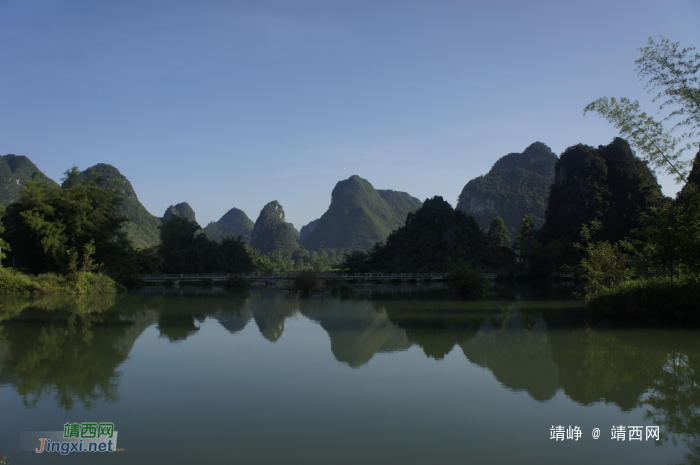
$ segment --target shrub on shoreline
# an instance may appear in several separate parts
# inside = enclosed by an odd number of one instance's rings
[[[486,277],[481,275],[478,270],[468,262],[461,262],[451,268],[445,279],[448,285],[460,294],[473,297],[482,297],[488,293],[488,281]]]
[[[594,316],[600,316],[608,318],[657,320],[668,320],[697,319],[700,314],[700,285],[692,280],[684,280],[673,283],[667,278],[656,277],[623,282],[615,286],[604,288],[587,295],[585,300]]]
[[[316,272],[313,270],[300,270],[295,273],[293,279],[293,289],[300,291],[303,293],[309,293],[317,287],[318,281],[316,277]]]
[[[68,275],[60,275],[53,273],[41,274],[37,276],[28,275],[13,269],[0,268],[0,294],[83,294],[94,293],[99,294],[120,292],[125,290],[124,286],[116,282],[109,277],[100,273],[82,272],[73,273]]]

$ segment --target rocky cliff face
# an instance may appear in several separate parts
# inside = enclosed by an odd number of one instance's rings
[[[547,145],[536,141],[521,153],[511,153],[499,159],[487,174],[472,180],[467,183],[459,197],[456,209],[473,216],[482,229],[487,229],[494,218],[499,215],[504,221],[512,237],[514,237],[520,222],[525,215],[529,215],[537,229],[543,222],[549,186],[554,181],[554,167],[557,157]]]
[[[249,244],[254,225],[253,221],[241,210],[236,208],[232,208],[216,222],[212,222],[204,228],[204,231],[210,239],[218,241],[227,236],[234,238],[242,235],[242,240],[247,244]]]
[[[86,177],[92,174],[102,179],[101,184],[105,186],[113,181],[118,181],[121,185],[118,192],[122,197],[123,201],[119,208],[120,213],[125,216],[130,220],[124,227],[130,240],[135,247],[140,248],[144,248],[154,246],[160,242],[159,229],[161,220],[148,212],[140,202],[132,185],[128,179],[115,167],[111,165],[102,163],[89,168],[82,172],[82,176]]]
[[[279,251],[284,255],[288,255],[300,248],[298,243],[285,220],[285,214],[283,209],[279,202],[275,200],[267,204],[261,211],[252,231],[250,244],[253,248],[258,249],[264,254]]]
[[[304,241],[313,231],[318,223],[320,219],[315,219],[317,220],[312,221],[306,225],[301,227],[299,241]]]
[[[407,214],[419,208],[422,202],[406,193],[387,190],[378,191],[366,180],[355,175],[346,180],[338,182],[332,193],[330,206],[303,241],[303,245],[310,251],[329,250],[369,250],[375,243],[383,241],[394,230],[404,224]]]

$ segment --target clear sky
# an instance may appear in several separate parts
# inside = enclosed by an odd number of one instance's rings
[[[582,116],[585,105],[602,96],[638,98],[650,112],[655,109],[634,71],[639,50],[651,36],[700,47],[700,0],[472,1],[179,1],[117,0],[84,1],[0,0],[0,154],[25,155],[57,182],[65,170],[76,164],[81,170],[102,162],[116,166],[132,183],[143,205],[159,217],[169,205],[188,201],[202,226],[218,219],[233,206],[244,210],[254,222],[265,203],[277,199],[298,228],[326,212],[334,184],[357,173],[378,188],[405,191],[422,200],[440,194],[453,205],[466,182],[487,172],[498,158],[541,140],[559,154],[573,144],[606,145],[618,133],[595,115]],[[672,195],[678,188],[670,179],[660,178],[665,194]]]

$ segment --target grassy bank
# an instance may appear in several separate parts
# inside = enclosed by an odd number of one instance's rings
[[[84,294],[93,293],[100,294],[121,292],[126,288],[109,277],[100,273],[80,272],[67,275],[60,275],[52,273],[42,274],[37,276],[25,274],[14,269],[0,268],[0,294]]]
[[[649,278],[624,282],[615,286],[604,288],[587,295],[585,300],[594,315],[609,318],[648,320],[675,320],[700,319],[700,285],[692,280],[676,281],[672,284],[669,278]]]

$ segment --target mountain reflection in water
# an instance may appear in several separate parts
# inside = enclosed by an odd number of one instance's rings
[[[354,299],[302,298],[292,294],[258,291],[239,293],[148,289],[140,294],[75,298],[4,298],[0,312],[0,385],[12,386],[27,407],[35,406],[41,397],[52,397],[60,408],[69,411],[78,403],[89,409],[100,403],[119,403],[120,369],[140,335],[152,325],[161,337],[176,345],[197,336],[202,324],[215,320],[235,338],[253,321],[264,339],[276,344],[284,337],[285,321],[290,318],[305,318],[318,324],[328,335],[331,352],[337,361],[353,369],[362,369],[376,354],[400,352],[417,345],[429,359],[441,360],[454,350],[461,351],[470,363],[486,369],[508,390],[525,393],[538,402],[547,402],[560,392],[577,404],[586,406],[601,402],[616,405],[622,412],[643,408],[646,418],[666,431],[662,439],[685,442],[690,450],[687,461],[700,461],[700,375],[700,341],[695,330],[671,329],[593,329],[586,326],[585,315],[577,303],[570,301],[461,301],[442,293],[373,292]]]

